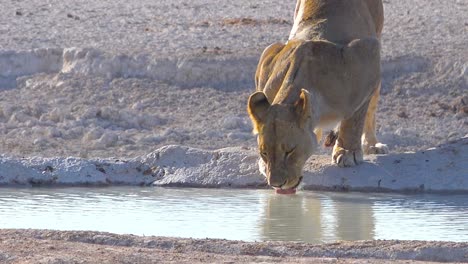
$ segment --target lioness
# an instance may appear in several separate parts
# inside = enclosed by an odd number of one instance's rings
[[[301,183],[303,166],[316,147],[321,137],[322,129],[337,127],[338,137],[333,148],[332,161],[341,167],[355,166],[363,161],[363,153],[388,153],[387,147],[377,141],[375,134],[375,115],[380,89],[380,38],[383,25],[383,5],[381,0],[297,0],[293,26],[286,44],[276,43],[266,48],[260,58],[255,77],[256,91],[248,99],[248,113],[253,123],[254,133],[258,134],[258,143],[261,159],[259,163],[260,169],[265,175],[270,186],[282,191],[293,190]]]

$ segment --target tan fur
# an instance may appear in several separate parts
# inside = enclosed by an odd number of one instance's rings
[[[385,153],[386,148],[378,144],[375,135],[375,112],[379,96],[380,78],[380,38],[383,21],[383,8],[381,0],[297,0],[293,27],[290,34],[290,38],[286,44],[276,43],[266,48],[261,56],[255,77],[257,91],[249,98],[248,111],[258,137],[259,148],[266,171],[268,183],[274,187],[286,189],[295,187],[300,182],[304,163],[312,153],[317,143],[316,137],[322,130],[336,124],[340,124],[337,138],[332,157],[334,162],[341,166],[354,166],[362,161],[361,134],[366,153]]]

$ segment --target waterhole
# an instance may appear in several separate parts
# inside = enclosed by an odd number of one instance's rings
[[[276,240],[321,243],[343,240],[391,239],[414,240],[468,241],[468,195],[416,195],[314,192],[302,191],[294,195],[279,195],[270,190],[184,189],[164,188],[110,187],[106,188],[0,188],[0,228],[26,228],[72,230],[87,230],[104,231],[122,234],[149,235],[200,238],[219,238],[250,241]]]

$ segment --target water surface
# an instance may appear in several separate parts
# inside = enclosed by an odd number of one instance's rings
[[[415,195],[313,192],[302,191],[295,195],[277,195],[271,190],[182,189],[165,188],[111,187],[104,188],[0,188],[0,228],[28,228],[70,230],[92,230],[126,234],[167,236],[201,238],[221,238],[252,241],[274,240],[297,241],[320,243],[342,240],[385,239],[464,241],[468,241],[468,195]]]

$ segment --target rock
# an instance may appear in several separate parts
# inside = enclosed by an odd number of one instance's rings
[[[458,97],[452,101],[451,106],[452,106],[452,110],[455,114],[456,113],[468,114],[468,95],[464,95],[466,96],[462,96]]]
[[[401,112],[397,113],[397,116],[401,118],[408,118],[409,117],[405,111],[399,111]]]

